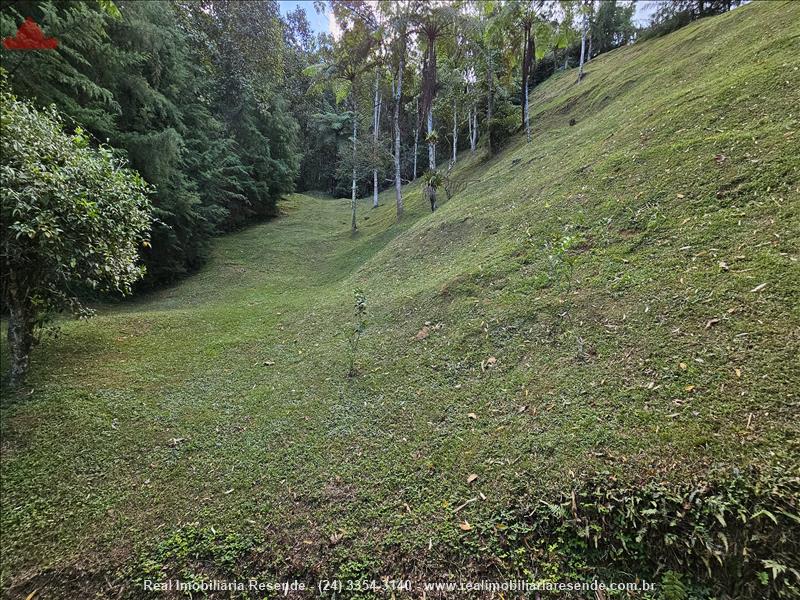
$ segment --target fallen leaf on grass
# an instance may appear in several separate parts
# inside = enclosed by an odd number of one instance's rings
[[[690,392],[694,391],[695,387],[694,385],[688,385],[683,389],[687,392]]]
[[[709,329],[710,328],[714,325],[720,322],[720,318],[714,318],[709,320],[706,324],[705,329]]]
[[[468,476],[466,480],[467,484],[471,484],[472,483],[478,479],[478,475],[474,473]]]
[[[472,412],[467,414],[468,418],[475,420],[477,420],[477,415],[474,413]]]
[[[741,377],[741,370],[740,368],[736,368],[735,371],[736,377],[739,378]]]
[[[681,362],[679,365],[680,369],[682,370],[686,370],[688,367],[686,363]]]
[[[749,291],[753,293],[759,292],[764,289],[767,285],[766,281],[765,283],[760,284]]]
[[[496,357],[493,357],[493,356],[488,358],[484,361],[482,361],[481,366],[481,370],[484,371],[489,368],[494,368],[496,365],[497,361]]]
[[[424,340],[426,338],[430,335],[430,328],[426,325],[427,326],[423,326],[421,330],[416,334],[415,339],[418,341]]]
[[[459,528],[464,531],[468,531],[472,530],[472,526],[465,520],[463,522],[459,524]]]

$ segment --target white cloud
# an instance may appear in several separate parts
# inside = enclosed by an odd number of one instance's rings
[[[341,30],[337,23],[330,5],[326,5],[325,12],[327,17],[328,25],[328,31],[334,38],[338,40],[341,35]]]

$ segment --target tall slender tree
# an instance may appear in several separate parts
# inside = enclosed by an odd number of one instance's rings
[[[382,110],[382,104],[380,68],[376,66],[375,71],[372,128],[372,159],[373,167],[372,171],[373,179],[373,208],[377,208],[379,200],[378,163],[380,128],[380,122]]]
[[[418,30],[425,43],[425,52],[423,60],[422,87],[422,113],[425,119],[427,135],[426,140],[428,147],[428,165],[430,170],[436,170],[436,147],[437,139],[434,127],[434,118],[433,109],[438,89],[437,74],[437,43],[441,36],[451,27],[455,13],[451,5],[437,5],[424,2],[419,6],[416,13]]]
[[[418,173],[418,158],[419,134],[421,129],[420,116],[419,95],[416,95],[414,103],[415,121],[413,152],[413,179],[416,180]]]
[[[394,102],[392,119],[394,178],[396,209],[396,216],[399,221],[402,217],[404,210],[402,190],[401,153],[401,137],[400,118],[402,105],[404,74],[406,64],[407,42],[409,31],[409,15],[407,2],[393,2],[380,5],[381,10],[385,11],[388,47],[392,69],[392,93]]]
[[[587,36],[589,29],[589,4],[584,4],[581,8],[580,14],[581,40],[581,44],[579,68],[577,81],[580,82],[584,75],[584,68],[586,49]]]
[[[337,0],[332,3],[334,15],[342,32],[334,57],[334,63],[328,66],[327,72],[337,90],[337,98],[341,98],[343,93],[349,95],[352,117],[351,157],[352,165],[351,190],[351,233],[357,232],[358,130],[359,109],[358,100],[359,87],[363,74],[373,68],[372,52],[376,39],[377,25],[371,9],[366,3],[346,0]]]
[[[535,4],[541,5],[541,2],[536,2],[532,0],[527,0],[522,6],[523,51],[522,74],[523,102],[523,119],[526,135],[527,142],[531,141],[529,94],[530,86],[530,80],[536,65],[536,57],[535,34],[534,25],[537,19]]]

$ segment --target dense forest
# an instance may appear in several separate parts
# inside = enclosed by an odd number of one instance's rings
[[[3,61],[12,91],[43,106],[54,104],[70,124],[88,131],[95,143],[106,143],[128,160],[152,187],[153,221],[150,246],[143,254],[150,282],[167,281],[197,268],[205,257],[210,235],[238,228],[249,221],[274,215],[277,199],[294,188],[300,161],[297,120],[287,107],[289,90],[283,78],[299,51],[292,44],[296,31],[280,21],[276,4],[226,2],[177,4],[168,2],[16,2],[2,8],[2,35],[13,35],[23,16],[30,16],[60,42],[55,52],[4,53]],[[275,40],[267,46],[255,43],[261,39]]]

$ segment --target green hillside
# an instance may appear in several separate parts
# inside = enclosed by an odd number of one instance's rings
[[[462,155],[454,176],[461,189],[431,215],[416,183],[406,187],[406,217],[396,225],[393,190],[383,193],[379,209],[360,200],[357,236],[349,235],[349,202],[297,194],[282,204],[283,217],[217,240],[209,266],[183,283],[131,302],[102,307],[94,319],[62,322],[58,335],[42,340],[24,393],[2,403],[2,587],[13,599],[37,590],[41,598],[141,596],[142,577],[172,575],[210,579],[262,572],[265,580],[406,578],[418,582],[516,578],[558,582],[598,576],[607,581],[649,581],[695,597],[790,597],[800,591],[800,523],[797,434],[800,381],[800,142],[800,2],[755,2],[721,16],[704,19],[664,37],[609,52],[590,62],[580,84],[574,71],[560,72],[536,89],[532,99],[533,142],[518,136],[496,157]],[[367,323],[356,358],[357,376],[347,377],[355,288],[367,297]],[[423,597],[418,587],[396,597]]]

